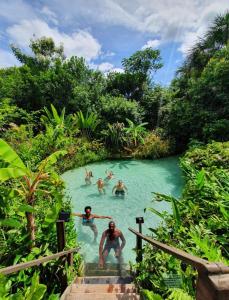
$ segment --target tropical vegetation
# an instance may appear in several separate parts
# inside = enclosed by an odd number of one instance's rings
[[[161,224],[156,228],[151,228],[152,236],[156,239],[212,261],[229,262],[228,233],[227,226],[229,217],[229,82],[229,12],[217,17],[205,35],[193,47],[168,88],[154,83],[154,73],[163,66],[159,50],[148,48],[136,52],[121,62],[125,73],[111,72],[105,75],[99,71],[89,67],[83,58],[74,56],[67,59],[64,54],[64,47],[55,45],[54,41],[47,37],[31,40],[31,54],[25,53],[20,49],[12,45],[12,52],[22,65],[0,69],[0,264],[1,268],[57,252],[55,223],[61,210],[71,211],[71,201],[64,193],[65,185],[60,176],[64,171],[107,158],[132,158],[153,159],[181,153],[180,163],[185,179],[185,185],[181,198],[177,199],[169,195],[153,193],[153,201],[166,201],[171,204],[172,213],[158,211],[151,207],[145,208],[161,219]],[[146,245],[144,249],[144,261],[131,266],[137,275],[136,280],[144,299],[194,299],[196,275],[194,270],[171,257]],[[58,299],[60,292],[58,274],[60,267],[55,260],[42,266],[22,271],[9,276],[0,276],[0,299]],[[77,236],[72,218],[66,225],[67,249],[77,247]],[[80,271],[81,257],[75,254],[73,271],[62,265],[69,278]]]

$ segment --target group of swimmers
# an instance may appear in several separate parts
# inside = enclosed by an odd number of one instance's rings
[[[125,239],[121,231],[116,228],[114,221],[110,221],[108,225],[108,229],[103,232],[100,242],[99,249],[99,266],[102,267],[104,266],[106,258],[108,255],[111,249],[113,249],[115,253],[115,257],[119,260],[120,265],[121,263],[122,255],[122,250],[126,243]],[[98,231],[96,225],[94,221],[96,219],[112,219],[112,216],[102,216],[95,214],[90,213],[92,209],[90,206],[86,206],[83,213],[73,213],[73,216],[76,216],[82,218],[82,225],[87,226],[93,231],[94,235],[94,243],[96,243],[98,235]],[[97,184],[97,187],[100,194],[105,194],[105,186],[114,178],[114,172],[106,170],[106,175],[105,179],[99,178],[95,184]],[[128,191],[122,180],[118,180],[117,184],[112,188],[112,195],[115,191],[115,196],[124,196],[126,191]],[[93,174],[92,171],[85,168],[85,181],[86,185],[91,185],[92,183]],[[121,239],[121,244],[119,243]]]
[[[105,186],[110,180],[114,178],[114,173],[111,171],[106,170],[106,176],[104,180],[101,178],[98,179],[96,183],[100,194],[105,194]],[[115,191],[115,195],[118,196],[120,195],[123,196],[126,194],[124,193],[129,191],[128,190],[124,183],[123,184],[122,180],[118,180],[117,184],[113,187],[112,191],[112,195]],[[93,175],[92,171],[88,171],[85,167],[85,181],[86,185],[88,185],[92,184],[92,180]]]
[[[118,260],[120,264],[121,262],[122,254],[122,250],[124,247],[126,243],[125,239],[122,233],[119,229],[117,229],[114,221],[110,221],[108,225],[108,229],[106,229],[103,233],[100,241],[99,250],[99,266],[102,267],[104,266],[106,258],[108,255],[111,249],[113,249],[115,253],[115,256]],[[95,222],[94,224],[94,219],[112,219],[112,217],[110,216],[101,216],[94,214],[91,213],[92,208],[90,206],[86,206],[83,214],[79,213],[73,213],[73,216],[76,216],[82,218],[82,225],[85,226],[89,226],[93,232],[94,234],[94,242],[96,242],[98,234],[98,232]],[[121,246],[120,243],[120,239],[121,241]]]

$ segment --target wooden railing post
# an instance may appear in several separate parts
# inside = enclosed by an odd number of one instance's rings
[[[63,220],[57,220],[56,224],[57,232],[57,244],[58,252],[63,251],[65,247],[66,243],[65,234],[65,221]],[[62,260],[62,267],[59,272],[60,281],[60,285],[61,293],[63,293],[67,287],[68,286],[67,275],[65,271],[65,266],[66,258],[65,256]]]
[[[142,254],[142,240],[137,234],[136,239],[136,253],[137,253],[136,257],[136,261],[137,263],[142,262],[143,257]],[[142,233],[142,225],[144,222],[144,221],[143,217],[138,217],[137,219],[136,217],[136,222],[139,226],[139,232]]]
[[[196,290],[196,300],[228,300],[229,298],[229,274],[223,274],[224,270],[224,266],[220,264],[215,264],[213,263],[210,270],[204,271],[199,271],[198,274]],[[209,269],[208,265],[206,269]]]
[[[197,284],[196,289],[196,300],[229,300],[229,267],[221,263],[210,262],[204,259],[197,257],[177,248],[164,244],[149,237],[143,235],[140,231],[138,232],[130,227],[129,230],[141,239],[145,240],[156,248],[161,250],[166,253],[167,253],[188,264],[195,268],[198,272]]]
[[[56,224],[57,232],[57,244],[58,252],[63,251],[65,247],[66,242],[65,233],[65,222],[62,220],[57,220]]]

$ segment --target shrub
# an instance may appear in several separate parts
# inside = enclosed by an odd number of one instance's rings
[[[144,142],[144,143],[139,145],[136,149],[133,155],[138,158],[156,158],[163,157],[169,155],[170,151],[170,144],[168,140],[163,140],[152,132],[151,132],[145,137]]]
[[[140,123],[140,122],[142,118],[142,113],[139,104],[135,101],[126,100],[124,97],[116,97],[108,96],[109,95],[100,98],[101,103],[100,104],[100,113],[102,117],[107,123],[124,122],[127,118],[132,120],[135,123]]]

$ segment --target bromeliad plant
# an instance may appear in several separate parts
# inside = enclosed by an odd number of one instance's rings
[[[94,133],[96,129],[100,122],[98,118],[97,114],[96,114],[92,112],[90,114],[86,113],[86,115],[84,115],[82,111],[80,111],[73,115],[73,120],[75,121],[78,128],[82,133],[82,134],[88,138],[91,138],[92,133]]]
[[[30,169],[21,159],[18,155],[4,140],[0,139],[0,159],[3,163],[0,169],[0,181],[3,182],[7,181],[11,179],[18,179],[20,187],[18,191],[23,197],[25,205],[24,207],[27,221],[27,229],[31,244],[31,247],[35,245],[35,224],[34,207],[36,200],[36,194],[39,190],[41,183],[51,179],[55,174],[54,172],[50,173],[49,172],[51,166],[56,163],[57,159],[61,156],[66,154],[66,151],[57,151],[52,154],[44,160],[36,167],[35,171]],[[43,188],[43,192],[46,192]]]

